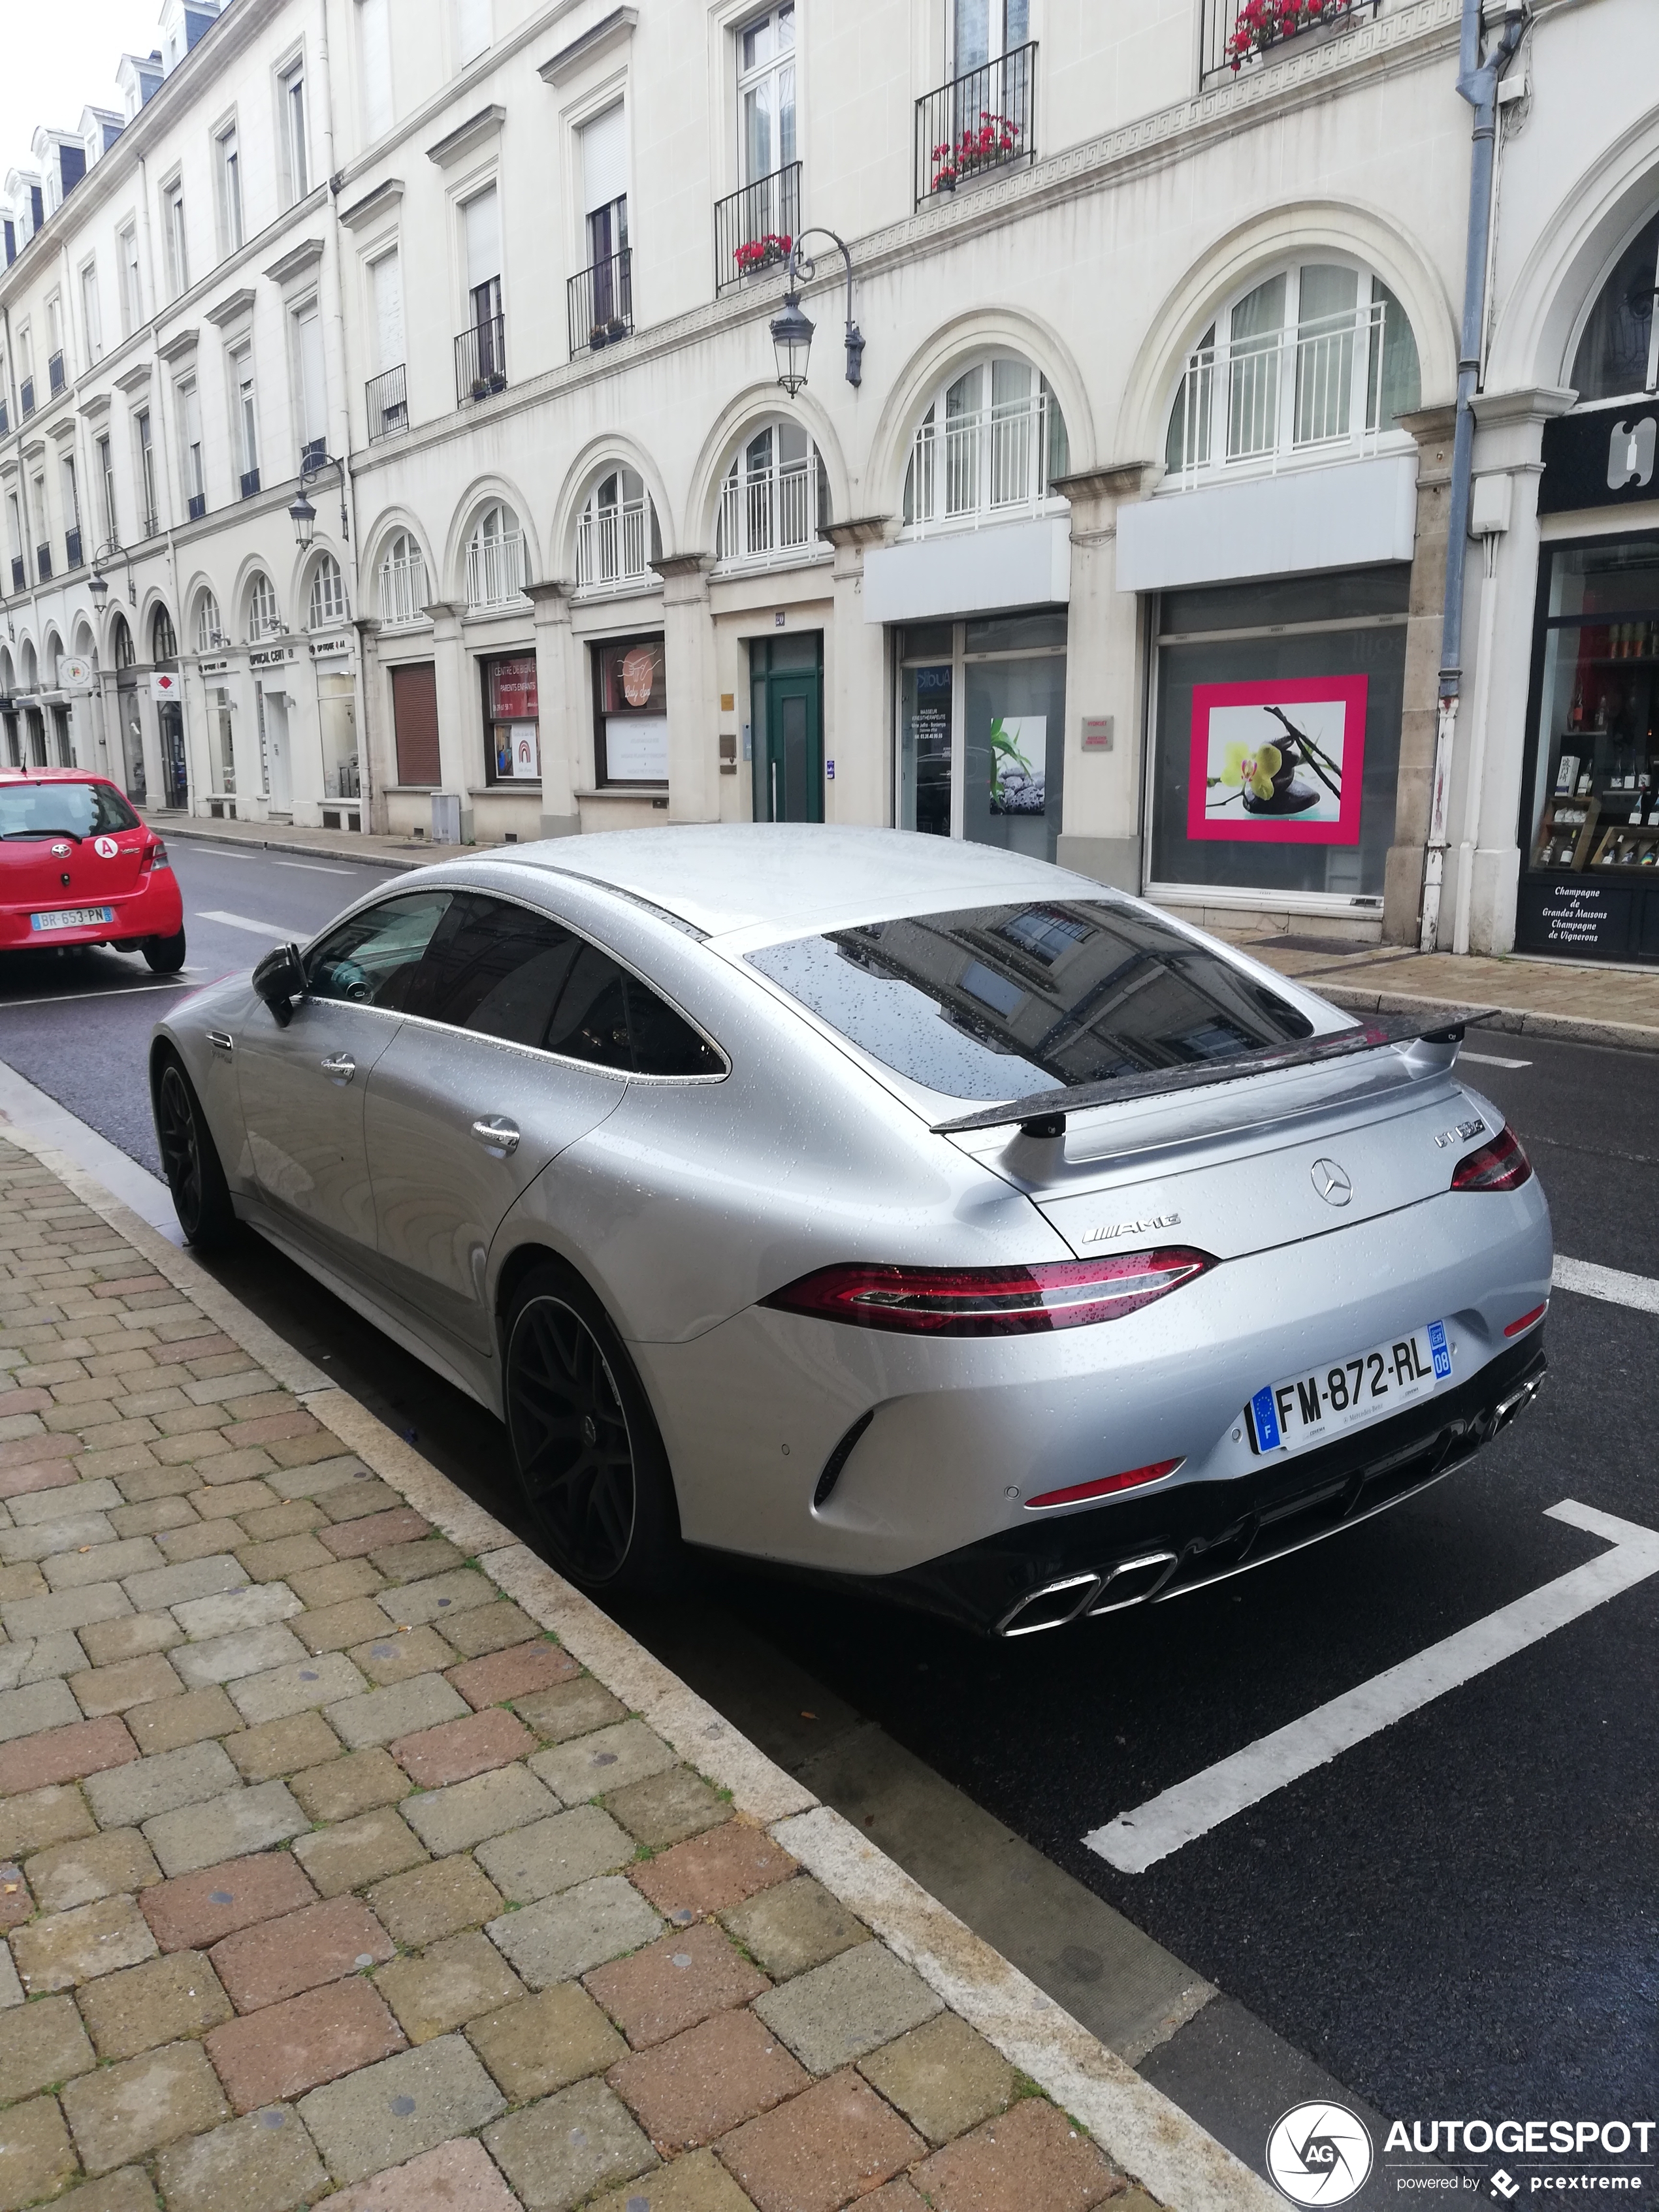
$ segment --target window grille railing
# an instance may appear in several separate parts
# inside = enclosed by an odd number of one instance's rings
[[[918,208],[929,199],[949,195],[979,176],[1031,163],[1036,158],[1035,125],[1036,42],[1032,42],[969,72],[916,101],[915,200]]]
[[[326,439],[320,437],[307,441],[301,448],[300,459],[301,472],[314,465],[321,465],[326,458]]]
[[[728,479],[722,489],[718,544],[721,564],[769,565],[793,558],[819,545],[819,469],[816,453],[760,474]]]
[[[799,230],[802,164],[798,161],[744,186],[715,204],[714,214],[715,278],[717,296],[740,286],[744,278],[780,264],[787,259]]]
[[[505,388],[507,380],[505,364],[504,315],[498,314],[482,319],[458,335],[454,342],[458,406],[470,400],[481,400]]]
[[[187,502],[188,518],[191,522],[204,518],[208,508],[204,492],[190,494]]]
[[[63,391],[65,380],[64,356],[61,349],[49,356],[48,368],[49,388],[51,395],[55,396]]]
[[[1203,35],[1203,77],[1206,82],[1235,74],[1273,49],[1313,29],[1377,11],[1382,0],[1206,0]]]
[[[66,531],[65,543],[66,560],[66,568],[71,570],[80,566],[82,559],[82,534],[79,527],[72,527]]]
[[[370,443],[406,429],[409,422],[406,394],[406,368],[401,364],[368,381],[366,388],[368,435]]]
[[[498,538],[476,538],[469,544],[467,560],[468,611],[474,612],[512,605],[522,597],[525,575],[525,543],[522,532],[514,530]]]
[[[428,593],[423,559],[417,555],[402,558],[389,558],[382,562],[380,573],[380,620],[386,627],[411,624],[423,619]]]
[[[9,434],[9,425],[7,404],[3,398],[0,398],[0,438]]]
[[[569,351],[573,359],[582,351],[597,350],[630,334],[633,328],[631,295],[631,249],[625,247],[572,276],[568,283],[568,314]]]
[[[579,520],[577,538],[577,584],[580,590],[597,590],[642,582],[650,577],[651,509],[648,496],[615,506],[586,509]]]
[[[260,489],[260,472],[257,466],[242,473],[240,477],[240,495],[243,499],[247,499],[258,494]]]
[[[22,555],[14,555],[11,558],[11,569],[12,586],[14,593],[21,593],[27,587],[26,565]]]
[[[154,538],[159,535],[159,519],[153,510],[145,514],[141,519],[141,540]]]
[[[37,546],[37,580],[44,583],[51,579],[52,571],[50,544],[43,544]]]
[[[1050,401],[1045,392],[1024,400],[923,423],[914,437],[904,520],[909,531],[920,534],[931,527],[955,529],[1005,519],[1017,512],[1036,513],[1049,498]]]
[[[21,415],[26,418],[33,414],[35,405],[34,386],[33,377],[27,377],[21,380],[20,387],[20,404]]]
[[[1171,421],[1169,451],[1171,477],[1188,485],[1219,465],[1277,461],[1287,454],[1349,447],[1359,453],[1374,447],[1381,426],[1381,364],[1387,302],[1376,301],[1353,311],[1199,349],[1189,356],[1177,390]]]

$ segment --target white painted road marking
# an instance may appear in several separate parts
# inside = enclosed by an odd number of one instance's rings
[[[1558,1255],[1553,1264],[1553,1286],[1653,1313],[1659,1313],[1659,1280]]]
[[[289,925],[280,925],[221,910],[197,911],[193,918],[281,940],[303,941],[307,933]]]
[[[131,995],[159,990],[192,990],[200,987],[195,983],[175,979],[162,982],[137,983],[3,1001],[0,1000],[0,1012],[112,995]],[[202,971],[186,969],[179,971],[179,977],[186,977]]]
[[[1510,1070],[1525,1069],[1533,1065],[1532,1060],[1504,1057],[1471,1051],[1465,1048],[1459,1053],[1460,1060]]]
[[[314,872],[325,872],[338,875],[349,875],[354,872],[353,869],[303,861],[286,860],[273,861],[275,866]],[[1524,1065],[1528,1063],[1512,1063],[1516,1065]]]
[[[1121,1871],[1137,1874],[1358,1744],[1659,1571],[1659,1533],[1570,1500],[1547,1509],[1549,1516],[1607,1540],[1613,1548],[1170,1789],[1083,1838],[1085,1844]]]

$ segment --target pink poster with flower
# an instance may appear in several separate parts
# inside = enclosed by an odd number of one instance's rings
[[[1364,674],[1250,683],[1194,685],[1187,835],[1191,839],[1346,845],[1359,842],[1367,687]]]

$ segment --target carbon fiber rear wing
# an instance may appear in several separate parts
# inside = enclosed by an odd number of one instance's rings
[[[1358,1026],[1293,1045],[1253,1050],[1193,1066],[1139,1071],[1069,1089],[1045,1091],[931,1126],[933,1133],[957,1134],[1017,1125],[1033,1138],[1062,1136],[1068,1115],[1092,1107],[1180,1092],[1250,1077],[1316,1065],[1384,1048],[1419,1042],[1460,1043],[1468,1028],[1491,1018],[1491,1010],[1428,1024],[1414,1018],[1377,1015]]]

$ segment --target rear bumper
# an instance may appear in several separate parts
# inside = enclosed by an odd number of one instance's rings
[[[178,883],[169,868],[155,872],[134,890],[121,894],[87,894],[83,898],[65,891],[60,894],[63,905],[104,906],[112,913],[109,922],[78,927],[39,931],[32,927],[32,914],[52,909],[41,902],[0,905],[0,951],[37,951],[70,945],[111,944],[136,946],[148,939],[175,936],[183,927],[182,899]]]

